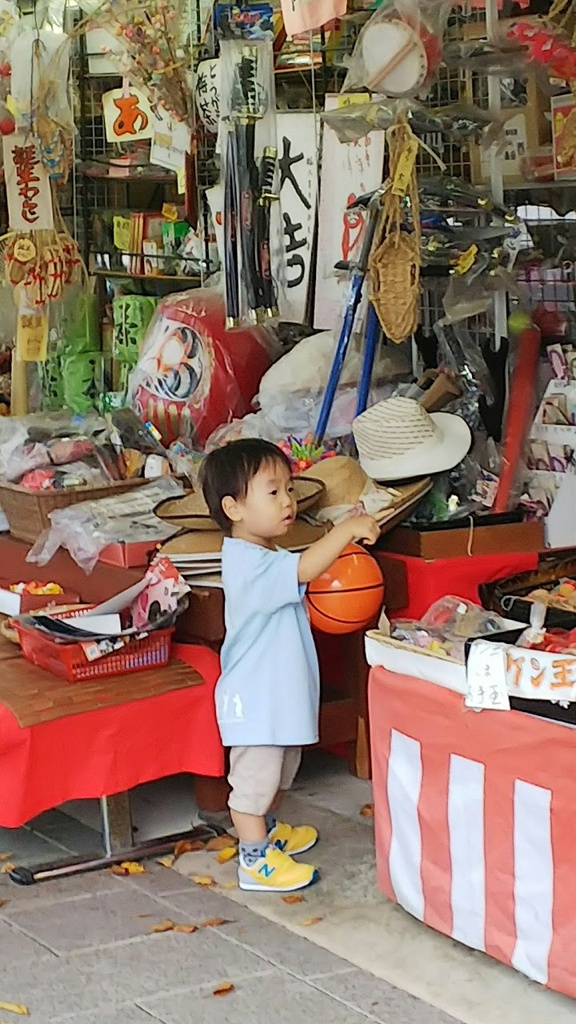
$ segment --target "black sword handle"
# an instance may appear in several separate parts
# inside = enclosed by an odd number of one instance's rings
[[[238,247],[238,204],[235,141],[233,134],[229,133],[227,138],[225,180],[224,209],[224,259],[226,302],[226,325],[228,329],[239,325],[240,319]]]
[[[258,266],[261,284],[263,306],[268,317],[278,317],[277,293],[271,267],[270,244],[271,204],[279,197],[273,193],[274,179],[277,157],[277,150],[273,147],[265,147],[260,166],[259,195],[257,208],[256,237]]]
[[[254,162],[254,146],[255,126],[253,122],[246,124],[237,121],[234,127],[238,160],[238,180],[240,197],[240,214],[239,223],[240,245],[242,257],[242,278],[245,290],[249,317],[252,322],[257,322],[258,312],[261,308],[259,281],[256,259],[255,244],[255,209],[256,197],[253,186],[253,172],[250,164]]]

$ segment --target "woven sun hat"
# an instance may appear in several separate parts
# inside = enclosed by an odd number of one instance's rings
[[[224,535],[219,529],[211,531],[195,530],[180,534],[163,543],[159,550],[160,555],[170,557],[189,557],[204,556],[208,560],[220,560]],[[278,547],[294,551],[304,550],[327,533],[329,528],[327,524],[315,525],[308,523],[304,520],[297,518],[286,534],[274,541]]]
[[[354,420],[352,427],[361,466],[372,479],[380,481],[391,481],[408,479],[438,473],[452,468],[464,458],[471,444],[471,433],[465,422],[458,416],[447,413],[427,413],[416,400],[403,397],[394,397],[378,403],[367,410]]]
[[[327,522],[338,523],[345,519],[361,505],[367,514],[371,515],[382,525],[389,522],[405,509],[407,514],[410,509],[427,491],[431,485],[430,479],[426,478],[419,481],[393,488],[376,484],[366,473],[355,459],[345,456],[337,456],[320,461],[308,469],[301,476],[313,473],[316,478],[323,481],[326,488],[311,513],[316,522]]]
[[[201,491],[196,491],[177,498],[163,500],[154,510],[154,514],[163,521],[175,527],[186,530],[216,531],[220,528],[212,518]],[[298,477],[294,482],[295,494],[299,514],[315,505],[323,493],[324,485],[322,481],[311,478]]]

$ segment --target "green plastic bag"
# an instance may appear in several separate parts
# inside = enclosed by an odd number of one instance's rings
[[[76,413],[84,413],[98,407],[99,399],[103,389],[103,356],[101,352],[82,352],[76,355],[65,355],[61,359],[65,407]]]
[[[113,320],[114,324],[113,347],[113,357],[116,361],[128,364],[131,368],[136,365],[145,334],[156,309],[158,299],[153,297],[130,295],[116,297],[113,302]]]

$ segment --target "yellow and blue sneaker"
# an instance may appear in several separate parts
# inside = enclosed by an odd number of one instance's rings
[[[288,855],[277,848],[268,845],[263,855],[250,867],[240,858],[238,869],[238,883],[240,889],[250,891],[290,892],[308,887],[317,881],[319,876],[317,871],[313,866],[300,863],[295,861]]]
[[[300,826],[294,827],[286,823],[276,821],[275,825],[268,834],[269,841],[272,846],[291,856],[303,853],[312,848],[318,840],[318,833],[316,829],[310,826]]]

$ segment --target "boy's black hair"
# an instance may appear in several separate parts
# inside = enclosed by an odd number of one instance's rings
[[[223,510],[222,501],[228,495],[236,500],[246,497],[249,483],[266,463],[278,463],[292,472],[292,466],[289,459],[276,445],[262,439],[246,439],[231,442],[221,448],[215,450],[206,457],[200,470],[200,481],[205,499],[212,517],[225,533],[230,533],[233,524]]]

